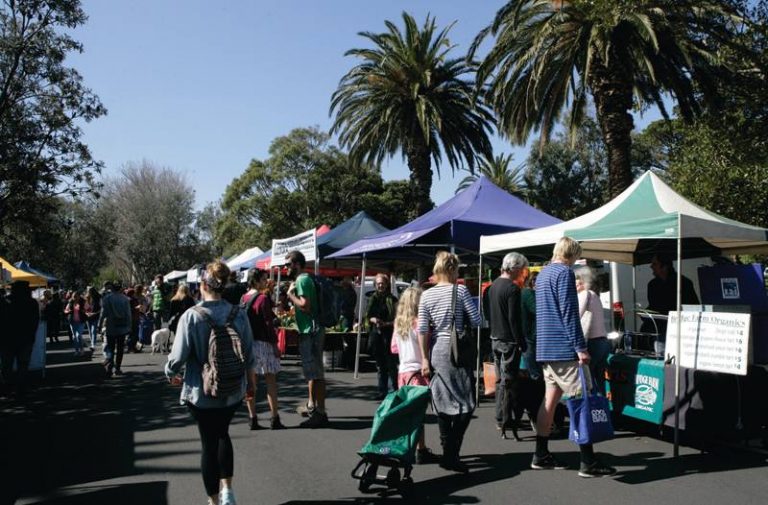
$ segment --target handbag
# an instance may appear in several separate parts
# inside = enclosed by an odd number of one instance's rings
[[[582,387],[582,394],[580,398],[572,398],[567,400],[567,405],[570,421],[569,439],[579,445],[596,443],[612,439],[614,434],[608,400],[605,396],[601,395],[592,377],[592,391],[587,390],[587,383],[584,373],[583,366],[579,366],[579,376]]]
[[[378,327],[373,326],[369,329],[366,349],[368,355],[372,356],[376,355],[379,350],[383,344],[383,337]]]
[[[477,350],[471,337],[471,333],[468,330],[470,325],[465,325],[463,330],[460,335],[456,327],[456,303],[458,287],[455,283],[452,292],[452,299],[451,306],[452,318],[450,338],[451,350],[451,363],[456,367],[461,368],[472,369],[476,366],[477,354]]]

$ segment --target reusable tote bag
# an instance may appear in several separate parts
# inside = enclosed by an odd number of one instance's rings
[[[612,439],[614,435],[609,406],[607,398],[599,393],[593,378],[593,388],[589,391],[584,373],[583,366],[579,366],[579,376],[582,387],[582,394],[580,398],[572,398],[567,400],[567,407],[569,412],[570,426],[569,439],[579,445],[596,443]]]

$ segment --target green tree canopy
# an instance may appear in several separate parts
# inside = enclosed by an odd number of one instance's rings
[[[221,214],[216,223],[216,242],[223,247],[225,255],[233,254],[255,245],[268,250],[272,239],[287,237],[323,224],[335,226],[363,209],[385,226],[394,227],[405,222],[405,205],[409,200],[406,183],[399,181],[384,183],[378,170],[367,165],[350,162],[346,154],[331,144],[327,134],[314,127],[296,129],[272,142],[267,160],[252,160],[245,172],[230,183],[221,201]]]
[[[69,53],[82,51],[82,46],[70,36],[69,32],[85,22],[86,18],[78,0],[45,1],[35,0],[1,0],[0,5],[0,235],[3,241],[23,240],[13,223],[29,228],[39,225],[58,209],[57,195],[77,196],[94,190],[101,164],[93,160],[88,147],[82,140],[81,124],[104,115],[106,111],[95,94],[84,85],[77,71],[64,64]]]
[[[475,157],[479,154],[491,156],[489,136],[492,128],[492,115],[481,100],[474,97],[473,86],[466,78],[474,72],[475,64],[462,58],[450,58],[452,46],[448,38],[449,27],[439,31],[433,18],[428,15],[421,29],[411,15],[403,13],[404,31],[390,21],[386,21],[387,31],[383,33],[363,32],[359,34],[373,44],[372,48],[348,50],[345,54],[361,59],[341,80],[331,102],[331,113],[336,115],[331,132],[338,133],[341,146],[349,149],[353,162],[378,164],[401,151],[409,166],[412,196],[409,217],[415,217],[431,210],[432,162],[438,172],[443,155],[453,170],[464,162],[473,173]]]
[[[598,121],[607,150],[610,196],[616,196],[631,183],[631,136],[633,121],[630,111],[656,105],[668,117],[663,100],[665,95],[673,97],[682,118],[689,119],[699,115],[706,104],[716,104],[721,97],[716,83],[733,75],[732,69],[725,65],[722,52],[726,47],[752,60],[751,49],[739,43],[738,33],[743,21],[729,2],[721,0],[511,0],[499,10],[493,22],[478,35],[473,50],[488,34],[495,37],[494,45],[478,69],[478,83],[489,83],[488,100],[498,115],[499,129],[521,144],[532,131],[540,131],[542,143],[549,138],[561,112],[567,108],[570,112],[570,132],[574,132],[584,117],[589,95],[593,100]]]
[[[548,143],[541,149],[537,147],[533,148],[526,163],[524,182],[527,189],[526,195],[530,204],[550,214],[565,220],[573,218],[595,209],[605,203],[607,195],[607,162],[606,150],[595,122],[587,119],[576,134],[574,146],[564,133],[557,134],[555,140]]]

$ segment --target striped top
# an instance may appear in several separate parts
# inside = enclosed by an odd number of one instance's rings
[[[452,322],[451,306],[453,285],[437,285],[424,292],[420,300],[418,318],[418,329],[420,334],[427,334],[431,332],[439,338],[443,337],[450,338],[450,330]],[[476,306],[466,286],[458,284],[456,303],[456,328],[459,333],[463,330],[465,322],[465,312],[469,319],[470,325],[476,327],[480,325],[480,317]]]
[[[581,327],[574,272],[567,265],[560,263],[553,263],[544,267],[536,280],[536,302],[537,362],[573,361],[577,359],[577,352],[586,351],[587,347]]]

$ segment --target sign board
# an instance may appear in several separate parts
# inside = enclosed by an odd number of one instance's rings
[[[663,419],[663,404],[665,384],[664,369],[664,362],[660,360],[645,359],[623,354],[614,354],[609,356],[608,374],[610,379],[607,384],[608,394],[613,410],[620,412],[624,415],[660,425]]]
[[[316,257],[316,239],[317,237],[315,228],[285,239],[273,239],[272,246],[271,267],[286,265],[285,256],[292,251],[297,250],[303,254],[307,262],[315,261]]]
[[[719,312],[693,312],[683,311],[681,319],[681,349],[680,366],[692,369],[740,375],[747,375],[750,332],[750,314]],[[673,311],[669,313],[666,342],[666,356],[675,356],[677,349],[677,312]]]

